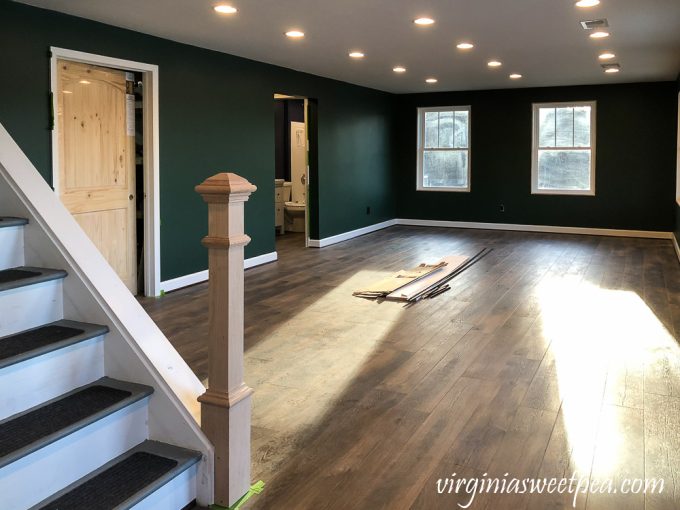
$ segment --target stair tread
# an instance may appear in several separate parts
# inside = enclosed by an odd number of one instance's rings
[[[75,344],[104,334],[109,331],[107,326],[67,320],[61,320],[0,338],[0,369]]]
[[[3,270],[0,270],[0,292],[21,287],[64,278],[67,276],[67,272],[63,270],[52,269],[27,266],[22,266]]]
[[[144,385],[116,380],[104,377],[44,403],[0,421],[0,468],[5,466],[95,422],[153,393],[153,388]]]
[[[71,510],[128,510],[200,460],[202,454],[198,452],[159,442],[147,440],[116,458],[33,507],[29,510],[58,510],[67,508]]]
[[[28,222],[28,220],[24,218],[16,217],[4,216],[0,216],[0,228],[26,225]]]

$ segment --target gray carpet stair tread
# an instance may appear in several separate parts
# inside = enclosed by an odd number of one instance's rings
[[[93,324],[67,320],[60,320],[55,322],[27,330],[11,335],[0,338],[0,369],[4,368],[65,347],[106,334],[109,330],[107,326]]]
[[[67,271],[52,269],[25,266],[13,268],[0,271],[0,292],[39,283],[65,278],[67,275]]]
[[[31,508],[31,510],[128,510],[200,460],[202,454],[198,452],[154,441],[147,440],[140,444]]]
[[[14,217],[0,216],[0,228],[9,227],[21,226],[27,224],[28,220],[24,218]]]
[[[0,468],[36,451],[146,397],[153,393],[153,388],[144,385],[115,380],[106,376],[94,382],[86,385],[39,405],[0,421]]]

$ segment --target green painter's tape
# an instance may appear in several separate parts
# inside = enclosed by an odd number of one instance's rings
[[[245,494],[230,507],[225,507],[215,504],[209,506],[210,510],[239,510],[243,504],[251,498],[254,494],[259,494],[263,491],[265,483],[261,480],[251,486],[247,493]]]

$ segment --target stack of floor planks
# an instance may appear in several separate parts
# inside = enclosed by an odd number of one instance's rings
[[[384,299],[405,302],[409,305],[424,299],[433,298],[451,289],[449,283],[456,276],[486,256],[492,249],[485,248],[472,257],[453,255],[445,257],[437,263],[429,265],[423,264],[411,269],[401,271],[364,289],[354,292],[354,296],[372,299]]]
[[[442,261],[438,263],[430,265],[426,264],[421,264],[409,270],[403,270],[366,288],[353,293],[354,296],[369,298],[385,298],[390,294],[410,284],[418,281],[440,271],[446,266],[446,262]]]

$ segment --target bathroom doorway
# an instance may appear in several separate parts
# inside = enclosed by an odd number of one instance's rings
[[[310,108],[311,101],[305,97],[282,94],[274,94],[275,106],[275,210],[274,227],[278,242],[285,239],[286,243],[302,244],[307,248],[312,231],[310,227],[311,191],[310,183],[316,151],[312,149],[312,142],[316,141],[316,134],[311,132],[310,127],[317,124],[311,121],[311,113],[315,113],[315,109]]]

